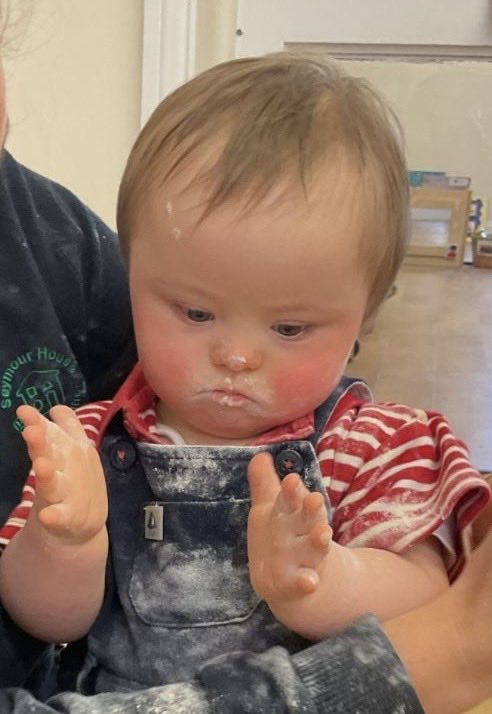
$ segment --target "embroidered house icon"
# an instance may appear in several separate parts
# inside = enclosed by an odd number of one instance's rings
[[[51,407],[56,405],[65,401],[63,387],[60,378],[60,374],[59,370],[34,370],[26,376],[16,391],[16,396],[25,404],[31,405],[44,414],[48,412]]]

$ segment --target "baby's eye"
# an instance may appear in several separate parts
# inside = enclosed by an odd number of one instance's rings
[[[295,324],[284,323],[280,323],[273,326],[272,329],[276,332],[283,337],[289,338],[298,336],[304,332],[307,328],[307,325]]]
[[[188,319],[193,322],[204,322],[208,321],[213,320],[213,315],[209,312],[204,310],[192,308],[185,308],[184,311],[185,314]]]

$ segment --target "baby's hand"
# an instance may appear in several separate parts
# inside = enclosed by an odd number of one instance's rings
[[[90,540],[104,528],[107,515],[107,496],[105,480],[98,453],[87,437],[76,415],[69,407],[58,405],[50,410],[51,422],[32,407],[24,405],[17,409],[17,415],[25,426],[22,435],[27,446],[36,478],[36,493],[33,507],[40,523],[53,539],[68,544],[81,544]]]
[[[320,493],[308,491],[296,473],[289,474],[281,482],[273,467],[271,456],[264,451],[252,458],[248,468],[248,475],[252,503],[248,521],[248,546],[250,577],[255,593],[270,604],[295,599],[313,592],[318,588],[320,573],[330,548],[332,535],[323,498]]]

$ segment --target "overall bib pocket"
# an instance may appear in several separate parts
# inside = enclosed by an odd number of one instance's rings
[[[246,524],[250,503],[249,499],[232,499],[223,501],[159,502],[163,509],[163,541],[148,540],[142,535],[138,535],[129,587],[129,597],[138,616],[149,625],[171,628],[203,627],[244,621],[251,616],[259,601],[250,584],[247,561]]]

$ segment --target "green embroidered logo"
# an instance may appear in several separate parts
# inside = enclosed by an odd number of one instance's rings
[[[84,383],[76,362],[73,358],[43,345],[33,350],[22,353],[10,362],[0,377],[0,409],[14,409],[21,404],[30,404],[45,415],[51,407],[59,403],[67,403],[74,407],[80,406],[85,395]],[[14,427],[19,430],[23,427],[19,421],[15,418]]]

